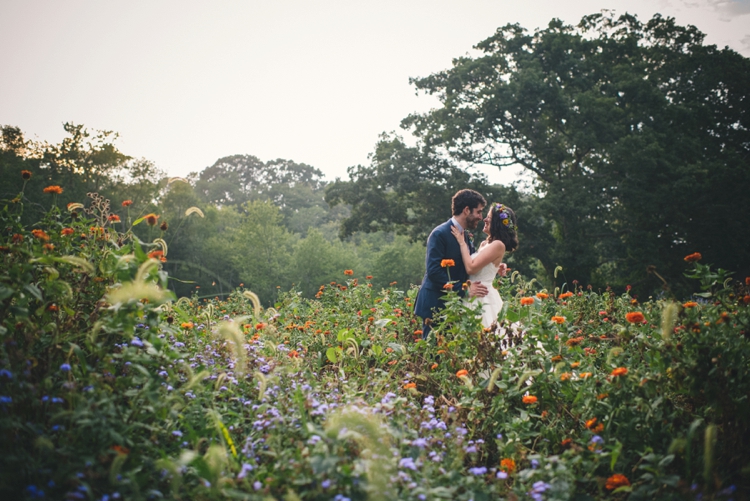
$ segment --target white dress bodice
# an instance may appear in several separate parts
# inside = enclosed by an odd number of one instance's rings
[[[492,286],[499,267],[491,261],[476,273],[469,276],[469,280],[473,282],[480,282],[488,288],[488,294],[482,298],[473,298],[468,300],[473,302],[478,300],[482,302],[482,323],[483,327],[488,328],[495,322],[503,306],[503,302],[497,290]],[[472,254],[472,259],[479,253]]]

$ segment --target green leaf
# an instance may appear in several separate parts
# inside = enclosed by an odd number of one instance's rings
[[[340,358],[339,353],[337,348],[335,348],[331,347],[326,350],[326,355],[328,359],[331,363],[336,363],[338,362]]]
[[[623,447],[622,443],[620,441],[616,441],[616,444],[614,448],[611,453],[611,458],[610,465],[611,471],[614,471],[615,466],[618,459],[622,451],[622,447]]]
[[[505,316],[506,319],[511,322],[515,322],[519,320],[520,318],[520,314],[514,310],[508,309],[508,310]]]
[[[27,284],[24,286],[24,290],[28,292],[34,297],[41,302],[43,302],[43,298],[41,290],[36,286],[33,284]]]

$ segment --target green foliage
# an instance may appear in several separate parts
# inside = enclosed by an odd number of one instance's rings
[[[145,241],[107,221],[98,227],[105,202],[94,196],[85,208],[62,212],[55,207],[32,228],[22,225],[23,197],[1,209],[0,339],[0,491],[4,498],[145,499],[164,497],[187,499],[331,499],[338,495],[354,499],[484,499],[542,494],[545,499],[600,499],[628,495],[634,499],[682,499],[700,492],[707,499],[747,493],[748,451],[735,445],[750,441],[750,378],[745,370],[750,354],[750,279],[734,283],[726,271],[696,262],[686,274],[702,288],[698,300],[678,307],[669,302],[638,302],[631,296],[576,287],[563,294],[545,292],[517,273],[497,284],[506,303],[495,329],[483,329],[473,310],[451,291],[433,337],[425,341],[416,331],[422,323],[411,314],[416,289],[376,288],[372,279],[332,268],[319,272],[339,275],[308,300],[295,290],[280,294],[274,308],[262,309],[248,290],[234,290],[226,300],[173,299],[165,268],[176,248],[168,245],[167,264],[152,252],[165,249],[157,234]],[[250,244],[279,224],[280,213],[269,203],[253,202],[245,208],[252,220],[231,209],[206,211],[206,221],[231,220],[232,237]],[[320,233],[312,231],[288,254],[300,263],[337,258],[353,249],[328,245]],[[407,244],[399,237],[372,250],[388,260],[386,249]]]

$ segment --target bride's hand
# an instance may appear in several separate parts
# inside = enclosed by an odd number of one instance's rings
[[[460,244],[464,243],[465,242],[464,235],[463,231],[457,230],[459,229],[455,226],[451,226],[451,231],[454,236]]]

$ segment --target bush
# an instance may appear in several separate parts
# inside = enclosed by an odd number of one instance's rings
[[[7,203],[1,211],[3,271],[0,280],[0,491],[6,498],[101,499],[214,499],[222,497],[246,499],[482,499],[519,496],[537,499],[679,499],[700,494],[707,499],[747,493],[750,452],[736,445],[750,442],[748,359],[749,284],[731,281],[728,272],[694,261],[687,275],[702,288],[693,302],[639,301],[628,293],[582,289],[545,291],[517,274],[497,284],[506,303],[495,328],[484,329],[474,313],[453,291],[430,339],[421,340],[421,321],[412,314],[416,290],[374,286],[372,280],[340,270],[340,279],[320,286],[313,300],[296,291],[280,293],[274,307],[263,310],[253,292],[237,289],[225,301],[172,297],[161,262],[169,257],[163,241],[143,242],[110,220],[106,202],[94,196],[88,208],[53,209],[32,229],[20,224],[21,203]]]

